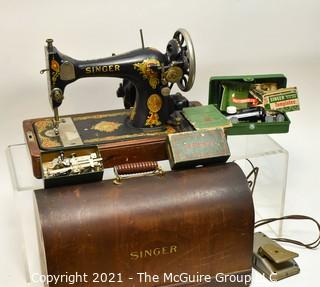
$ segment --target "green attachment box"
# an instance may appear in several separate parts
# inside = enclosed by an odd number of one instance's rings
[[[236,91],[238,96],[236,97],[240,99],[239,103],[243,99],[246,92],[246,86],[249,92],[249,86],[256,84],[276,84],[278,89],[282,88],[286,88],[287,80],[283,74],[271,74],[267,75],[253,75],[231,76],[211,77],[209,83],[209,104],[214,104],[220,111],[225,111],[227,100],[223,99],[224,93],[232,93],[233,86],[237,86],[237,82],[239,84]],[[229,135],[263,134],[286,133],[289,131],[290,121],[287,115],[284,113],[285,120],[281,122],[244,122],[234,123],[232,127],[227,129],[226,132]]]
[[[221,162],[226,162],[230,156],[230,151],[224,131],[221,127],[213,130],[209,130],[203,129],[195,131],[186,132],[171,134],[168,135],[168,144],[167,146],[168,150],[169,162],[172,170],[189,168],[198,166],[199,165],[206,165]]]

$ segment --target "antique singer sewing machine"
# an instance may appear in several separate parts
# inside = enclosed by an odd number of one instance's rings
[[[174,35],[167,45],[166,53],[163,54],[157,50],[152,48],[145,48],[142,40],[142,48],[123,54],[96,60],[79,61],[64,55],[57,50],[53,45],[53,40],[49,39],[47,41],[46,53],[47,69],[41,72],[48,71],[48,76],[49,98],[51,106],[54,112],[54,123],[57,134],[59,131],[59,121],[58,108],[62,103],[64,96],[64,90],[67,85],[78,79],[86,77],[111,77],[124,78],[127,86],[121,85],[118,91],[118,96],[124,97],[125,108],[133,108],[130,115],[129,121],[134,127],[141,128],[150,128],[162,126],[168,121],[170,115],[174,110],[174,100],[170,95],[171,88],[176,82],[182,91],[189,91],[193,85],[195,74],[195,60],[194,51],[191,39],[188,33],[184,29],[180,29]]]
[[[54,113],[54,118],[36,119],[24,121],[24,129],[33,164],[34,173],[36,177],[41,178],[40,155],[43,151],[57,150],[86,145],[98,145],[106,168],[120,162],[126,162],[139,161],[141,152],[144,160],[160,160],[166,158],[164,144],[167,133],[171,133],[193,129],[178,113],[181,109],[190,105],[188,100],[179,93],[171,94],[172,87],[175,83],[182,91],[188,91],[192,88],[195,77],[195,56],[192,41],[187,31],[179,28],[174,34],[172,39],[168,43],[164,54],[156,49],[144,47],[143,35],[141,30],[142,48],[122,54],[100,59],[79,61],[63,54],[53,45],[53,40],[49,39],[45,48],[46,60],[46,68],[41,73],[47,72],[48,80],[49,101]],[[119,110],[60,117],[58,110],[64,99],[66,86],[79,79],[86,77],[111,77],[124,79],[117,91],[117,97],[123,97],[125,109]]]

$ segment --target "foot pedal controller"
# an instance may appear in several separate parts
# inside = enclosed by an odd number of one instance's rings
[[[297,274],[300,272],[300,269],[294,258],[300,256],[296,253],[288,250],[284,248],[261,232],[259,232],[254,234],[253,266],[256,270],[266,277],[269,281],[278,281]]]

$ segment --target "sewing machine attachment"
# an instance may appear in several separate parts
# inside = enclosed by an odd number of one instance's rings
[[[103,160],[97,146],[87,146],[79,148],[64,148],[66,149],[41,153],[41,163],[42,175],[44,182],[44,186],[47,188],[70,184],[75,184],[79,183],[97,181],[102,180],[104,168],[103,165]]]
[[[278,281],[297,274],[300,272],[300,269],[294,258],[300,256],[296,253],[288,250],[282,247],[273,240],[268,237],[264,234],[260,232],[254,234],[254,242],[253,263],[253,267],[263,275],[270,281]]]

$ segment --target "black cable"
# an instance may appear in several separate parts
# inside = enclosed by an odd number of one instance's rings
[[[251,161],[247,158],[246,160],[248,161],[252,168],[252,169],[249,173],[246,178],[247,178],[249,188],[250,188],[252,195],[253,193],[255,188],[256,182],[258,175],[259,171],[259,167],[255,167]],[[254,176],[253,181],[249,180],[252,175]]]
[[[285,216],[278,218],[271,218],[260,220],[255,223],[255,228],[257,228],[263,225],[271,223],[276,221],[287,220],[309,220],[315,223],[318,229],[319,233],[319,235],[316,240],[310,243],[304,243],[300,241],[292,239],[284,238],[272,238],[272,240],[276,240],[274,241],[289,243],[301,246],[310,249],[316,249],[320,244],[320,224],[318,221],[311,217],[303,215],[288,215],[290,216]],[[247,176],[248,185],[250,189],[252,194],[253,194],[255,187],[259,171],[259,168],[254,166],[252,162],[248,159],[246,159],[249,163],[251,165],[252,169]],[[253,175],[254,177],[253,181],[248,179]]]
[[[319,234],[318,238],[314,241],[310,243],[304,243],[300,241],[292,239],[284,238],[272,238],[272,240],[299,245],[309,249],[316,249],[320,244],[320,224],[318,221],[311,217],[302,215],[288,215],[290,216],[286,216],[278,218],[272,218],[264,219],[260,220],[255,223],[255,228],[257,228],[263,225],[271,223],[276,221],[287,220],[309,220],[315,223],[318,229],[319,233]]]

